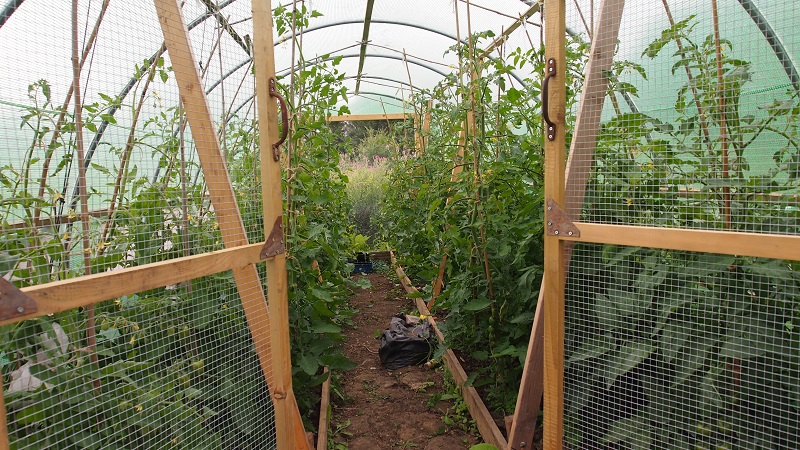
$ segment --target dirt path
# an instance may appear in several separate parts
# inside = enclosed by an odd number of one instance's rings
[[[443,390],[443,376],[442,372],[420,367],[409,367],[394,371],[383,370],[378,356],[379,334],[387,327],[391,317],[399,313],[412,311],[413,301],[407,298],[400,286],[382,274],[369,274],[372,288],[355,292],[351,299],[351,306],[360,311],[352,318],[355,326],[345,330],[344,352],[358,367],[342,374],[339,383],[341,396],[331,393],[332,408],[331,429],[336,443],[347,446],[328,446],[335,449],[346,448],[353,450],[395,449],[444,450],[467,449],[477,441],[476,437],[460,429],[447,426],[442,419],[450,407],[452,413],[452,402],[433,400],[433,395]]]

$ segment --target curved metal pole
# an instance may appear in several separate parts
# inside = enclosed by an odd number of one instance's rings
[[[109,125],[110,121],[106,118],[100,124],[85,155],[84,167],[88,168],[103,136]],[[140,79],[134,75],[123,88],[118,97],[120,105]],[[191,30],[199,25],[212,16],[209,12],[200,16],[187,25],[188,30]],[[156,59],[166,51],[166,46],[163,44],[148,60],[150,65],[155,63]],[[77,185],[73,188],[72,202],[71,206],[74,209],[78,194],[77,195]],[[119,109],[119,105],[113,105],[108,112],[108,116],[113,117]],[[227,0],[220,4],[218,9],[221,10],[237,0]],[[59,215],[63,214],[64,203],[60,203],[60,208]],[[66,184],[61,195],[66,195]]]
[[[405,22],[391,20],[373,19],[370,23],[386,24],[391,25],[404,26],[431,32],[461,43],[467,46],[467,41],[463,39],[459,41],[457,37],[445,32],[421,25],[413,24]],[[364,22],[360,20],[344,20],[307,28],[297,33],[297,36],[307,32],[315,31],[335,26],[353,24],[360,24]],[[523,86],[522,87],[527,89],[527,85],[514,71],[510,71],[510,75]],[[275,42],[275,46],[284,43],[292,38],[287,36]],[[487,56],[491,61],[498,61],[497,57]]]
[[[0,13],[0,29],[11,16],[19,7],[25,0],[10,0],[3,9]]]
[[[448,74],[432,66],[425,63],[410,59],[405,59],[399,56],[379,54],[366,53],[366,57],[377,58],[381,58],[397,60],[407,62],[424,68],[434,72],[446,78]],[[339,58],[359,58],[361,54],[346,54],[344,55],[329,56],[326,58],[315,58],[305,63],[307,65],[314,65],[323,62]],[[294,68],[289,68],[283,70],[277,74],[278,78],[284,76],[291,72]]]
[[[737,0],[745,10],[764,36],[767,41],[780,62],[795,90],[800,92],[800,75],[783,43],[770,24],[757,7],[752,0]]]
[[[250,63],[252,60],[252,58],[247,58],[222,76],[218,80],[212,84],[205,90],[205,94],[208,95],[218,86],[225,80],[243,67]]]
[[[399,101],[404,104],[405,100],[399,97],[389,94],[382,93],[371,91],[362,91],[356,94],[353,90],[352,92],[348,92],[348,94],[352,94],[354,96],[374,95],[376,96],[390,98]],[[398,105],[393,105],[396,106]]]
[[[421,88],[415,87],[409,83],[404,81],[398,80],[392,78],[366,75],[362,75],[361,78],[364,79],[370,79],[381,80],[396,83],[401,85],[406,86],[413,91],[421,91]],[[352,76],[351,77],[347,77],[344,79],[352,79],[356,77]]]

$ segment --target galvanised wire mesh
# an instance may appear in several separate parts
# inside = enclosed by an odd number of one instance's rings
[[[87,342],[86,311],[75,310],[3,327],[3,339],[6,410],[11,448],[26,449],[122,448],[131,449],[175,448],[180,449],[260,449],[275,448],[274,414],[265,379],[255,351],[237,287],[230,271],[174,286],[136,294],[95,305],[97,346],[93,351]],[[247,290],[262,288],[248,285]]]
[[[571,138],[582,143],[571,151],[591,155],[584,163],[573,161],[571,177],[583,173],[588,179],[579,220],[586,222],[646,226],[654,236],[665,228],[673,228],[798,235],[798,77],[793,56],[800,47],[794,3],[780,0],[696,2],[678,0],[618,2],[605,1],[592,13],[596,28],[590,41],[620,17],[619,31],[595,50],[615,58],[601,70],[609,84],[598,86],[605,95],[602,111],[587,105],[584,118],[597,120],[599,125]],[[565,447],[577,449],[795,449],[800,443],[800,296],[797,261],[790,261],[602,244],[578,244],[571,258],[567,280],[565,354]],[[574,7],[566,23],[581,23]],[[589,2],[578,2],[588,23]]]
[[[569,448],[599,448],[685,449],[689,448],[794,449],[800,441],[800,343],[797,326],[799,320],[797,263],[783,261],[610,245],[582,245],[575,250],[567,285],[565,394],[565,439]]]
[[[253,95],[255,80],[250,62],[251,6],[249,1],[192,1],[181,4],[183,19],[188,26],[191,49],[217,130],[220,151],[216,158],[201,157],[197,147],[215,149],[215,143],[194,141],[187,114],[181,102],[170,53],[165,53],[163,35],[154,2],[82,0],[77,3],[77,33],[83,141],[78,146],[72,64],[72,2],[30,0],[19,6],[0,28],[0,41],[10,48],[25,48],[5,53],[0,80],[0,275],[21,288],[219,250],[225,247],[219,217],[240,215],[250,243],[263,241],[263,229],[258,154]],[[249,283],[235,282],[231,273],[217,274],[68,311],[0,327],[0,364],[11,448],[187,448],[274,449],[275,431],[266,380],[250,336],[250,327],[265,326],[268,317],[245,317],[240,297],[264,296],[264,268]],[[237,201],[211,202],[227,189]]]

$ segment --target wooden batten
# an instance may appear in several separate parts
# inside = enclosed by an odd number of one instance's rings
[[[520,15],[518,19],[516,20],[508,27],[479,55],[479,59],[484,59],[490,55],[496,48],[503,44],[510,34],[512,33],[528,19],[534,14],[540,10],[541,4],[540,2],[534,2],[530,7],[530,8]]]
[[[20,290],[35,301],[38,309],[36,313],[2,321],[0,325],[4,325],[86,306],[132,294],[171,285],[230,270],[239,270],[260,261],[259,253],[264,243],[260,243],[185,257],[177,258],[150,264],[110,271],[23,288]]]
[[[484,441],[495,446],[499,449],[506,448],[507,442],[476,390],[473,386],[465,386],[468,377],[456,355],[452,350],[448,349],[443,356],[444,363],[454,380],[462,390],[462,395]],[[438,328],[425,303],[419,296],[419,292],[407,276],[401,266],[396,265],[396,272],[406,292],[415,296],[415,303],[421,315],[428,315],[427,319],[431,325],[440,343],[444,343],[444,336]],[[393,254],[391,263],[396,264]]]
[[[562,450],[563,424],[564,323],[564,287],[565,280],[563,242],[556,236],[546,235],[544,239],[545,263],[545,277],[543,301],[544,326],[544,450]],[[545,139],[545,197],[553,199],[558,205],[563,205],[565,197],[565,129],[565,102],[566,98],[565,71],[566,58],[565,51],[565,2],[561,0],[546,0],[544,5],[545,19],[545,60],[553,59],[556,65],[554,78],[550,80],[549,92],[541,94],[549,98],[549,116],[556,125],[553,141]]]
[[[568,241],[599,243],[698,252],[792,260],[797,260],[800,253],[800,236],[707,230],[680,229],[574,222],[575,226],[581,231],[581,237],[575,239],[565,236],[561,238]]]
[[[600,8],[597,27],[591,47],[590,56],[587,66],[585,80],[569,153],[566,172],[566,187],[564,211],[571,217],[577,220],[582,207],[586,189],[586,184],[590,174],[600,125],[601,114],[607,94],[608,80],[605,74],[611,67],[618,38],[625,0],[604,0]]]
[[[264,224],[266,234],[270,234],[276,224],[282,228],[283,222],[281,163],[273,158],[273,143],[279,141],[278,122],[280,114],[275,99],[271,97],[270,84],[275,78],[273,31],[271,0],[252,0],[254,39],[253,43],[257,101],[261,156],[261,176]],[[266,260],[269,318],[271,334],[268,338],[271,342],[272,358],[270,393],[275,407],[276,428],[278,435],[277,448],[308,450],[309,446],[292,387],[292,373],[289,337],[288,279],[285,253],[281,252]]]

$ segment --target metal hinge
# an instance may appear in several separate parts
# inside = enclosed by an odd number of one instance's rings
[[[282,216],[278,216],[269,235],[266,240],[260,254],[261,259],[265,259],[274,257],[285,252],[285,242],[283,228]]]

